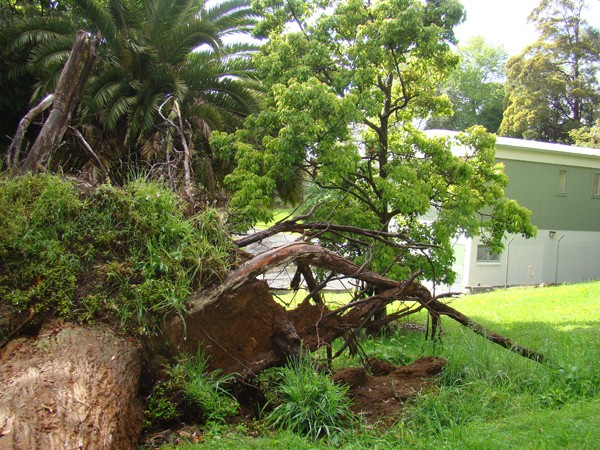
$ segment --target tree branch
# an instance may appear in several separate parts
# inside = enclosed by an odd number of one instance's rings
[[[20,157],[20,152],[23,139],[28,128],[32,121],[44,111],[48,109],[53,103],[55,98],[55,94],[49,94],[37,105],[33,108],[23,117],[19,123],[17,130],[5,157],[6,169],[18,166]]]

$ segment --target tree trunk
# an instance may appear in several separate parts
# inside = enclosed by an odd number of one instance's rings
[[[143,420],[143,404],[138,392],[142,365],[142,347],[134,340],[119,336],[104,326],[83,327],[70,323],[54,321],[44,325],[37,336],[12,340],[0,353],[0,448],[23,449],[137,449]]]
[[[80,30],[76,36],[75,42],[69,57],[61,73],[54,96],[53,107],[36,140],[20,167],[20,171],[36,170],[42,167],[44,163],[48,161],[55,148],[59,145],[70,122],[73,112],[90,73],[95,59],[95,51],[98,41],[94,38],[90,38],[86,32]]]

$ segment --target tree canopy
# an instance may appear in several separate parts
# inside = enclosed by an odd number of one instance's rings
[[[600,64],[600,31],[588,24],[585,18],[586,0],[542,0],[529,17],[540,34],[538,40],[526,48],[521,54],[510,59],[507,65],[507,105],[500,131],[501,135],[552,142],[571,143],[569,132],[583,126],[592,126],[599,117],[600,86],[597,74]]]
[[[491,133],[497,132],[502,120],[504,105],[504,66],[508,58],[506,51],[501,46],[495,47],[487,44],[482,36],[470,39],[464,46],[458,46],[459,66],[451,74],[444,84],[443,92],[447,94],[453,106],[453,112],[452,116],[432,117],[427,124],[427,128],[439,128],[460,131],[475,125],[482,125]]]
[[[269,38],[256,62],[268,90],[261,112],[251,115],[235,134],[214,133],[211,141],[222,155],[236,154],[236,170],[225,180],[232,191],[229,222],[243,227],[268,218],[276,196],[295,203],[304,200],[305,210],[312,206],[312,218],[328,224],[340,224],[375,231],[379,238],[356,237],[337,229],[332,235],[319,231],[319,241],[366,265],[400,279],[421,268],[428,279],[451,281],[452,239],[462,233],[470,236],[483,232],[484,240],[500,250],[505,231],[533,234],[528,218],[529,212],[502,195],[507,180],[500,165],[494,163],[495,138],[479,127],[459,136],[456,142],[423,134],[413,126],[415,120],[450,112],[449,100],[436,88],[459,63],[451,47],[455,42],[453,29],[463,18],[463,8],[456,0],[393,0],[366,2],[359,0],[330,1],[264,0],[256,3],[266,17],[257,26],[257,33]],[[453,145],[462,145],[461,155],[453,154]]]

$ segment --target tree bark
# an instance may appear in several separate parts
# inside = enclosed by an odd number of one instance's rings
[[[49,321],[41,329],[37,336],[12,340],[0,353],[0,449],[113,449],[126,450],[139,448],[139,439],[143,421],[143,400],[139,394],[140,380],[144,355],[143,347],[133,339],[119,336],[107,327],[99,325],[83,327],[72,323]]]
[[[75,42],[69,57],[61,73],[54,96],[53,107],[36,140],[20,167],[20,172],[39,169],[50,157],[54,150],[60,143],[71,120],[72,115],[81,93],[90,74],[95,58],[95,50],[99,40],[90,37],[85,31],[79,31],[76,36]]]

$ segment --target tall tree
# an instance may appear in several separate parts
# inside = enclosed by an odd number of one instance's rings
[[[399,279],[420,268],[429,279],[451,281],[452,238],[461,233],[472,235],[484,230],[485,239],[498,250],[505,230],[532,234],[527,211],[502,196],[506,179],[501,167],[494,163],[495,138],[478,128],[458,139],[466,150],[464,155],[454,157],[449,140],[427,137],[412,126],[414,120],[449,107],[446,96],[440,96],[437,87],[458,62],[450,47],[454,40],[453,27],[463,19],[463,7],[455,0],[386,0],[367,2],[360,0],[325,1],[287,0],[264,0],[259,3],[266,18],[256,29],[270,38],[257,62],[269,89],[261,112],[248,117],[244,128],[234,134],[214,133],[212,142],[222,153],[237,153],[237,169],[226,179],[233,192],[229,220],[244,226],[268,217],[276,194],[294,202],[302,200],[307,185],[306,197],[314,196],[312,217],[330,225],[319,228],[319,241],[362,263]],[[351,233],[359,228],[372,231],[359,237]]]
[[[596,148],[600,148],[600,120],[599,118],[595,125],[591,126],[587,126],[583,127],[573,130],[569,133],[574,145],[583,147]]]
[[[585,126],[591,126],[600,116],[600,86],[597,74],[600,67],[600,31],[585,21],[586,0],[542,0],[529,17],[536,27],[540,35],[537,41],[528,47],[519,55],[510,59],[507,65],[507,105],[500,131],[501,135],[552,142],[570,143],[569,131]]]
[[[427,127],[463,131],[472,126],[477,125],[484,126],[488,131],[493,133],[497,132],[502,120],[504,105],[504,66],[508,58],[508,54],[501,46],[495,47],[487,44],[483,37],[475,37],[468,41],[466,45],[457,47],[460,60],[457,70],[453,71],[444,85],[443,92],[447,94],[453,106],[453,114],[450,116],[434,117],[428,120]]]

